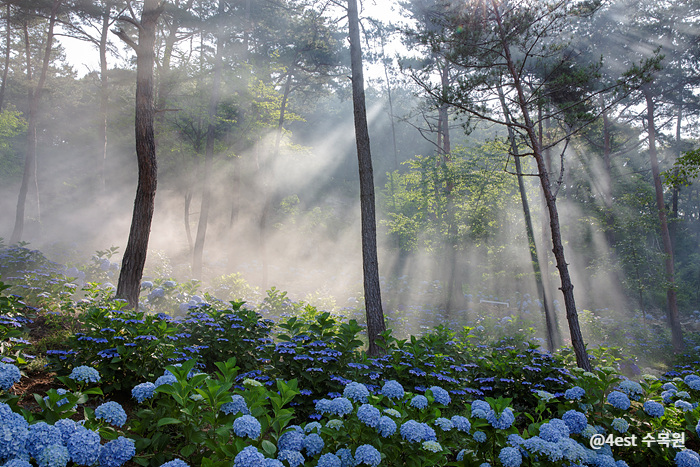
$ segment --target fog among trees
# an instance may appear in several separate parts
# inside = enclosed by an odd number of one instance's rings
[[[121,268],[114,278],[117,296],[138,307],[141,280],[168,276],[210,284],[234,272],[261,293],[274,286],[301,300],[323,297],[341,308],[357,301],[365,305],[371,343],[385,330],[384,319],[409,310],[439,310],[447,323],[465,323],[479,306],[507,307],[515,314],[530,314],[552,348],[572,343],[579,367],[590,368],[584,346],[596,338],[580,332],[581,313],[630,317],[662,323],[680,352],[684,325],[700,306],[700,196],[697,149],[700,2],[537,0],[499,1],[400,0],[396,4],[367,0],[12,0],[0,2],[0,227],[1,247],[24,241],[56,261],[70,264],[115,246]]]

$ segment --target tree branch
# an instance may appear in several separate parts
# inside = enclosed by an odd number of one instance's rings
[[[113,29],[112,32],[113,33],[128,45],[135,51],[136,51],[138,47],[136,43],[132,40],[124,30],[120,28],[116,29]]]

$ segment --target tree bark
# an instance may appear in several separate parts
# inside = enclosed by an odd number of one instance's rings
[[[24,23],[24,30],[27,62],[28,96],[29,103],[27,129],[27,145],[22,183],[20,189],[17,206],[15,224],[10,240],[10,245],[19,242],[22,238],[24,227],[24,223],[26,199],[30,183],[34,184],[37,200],[37,217],[40,222],[41,216],[39,190],[37,172],[37,122],[39,115],[39,105],[48,74],[54,35],[54,29],[58,13],[62,0],[54,0],[50,15],[46,41],[40,76],[36,88],[31,85],[32,77],[30,48],[27,22]]]
[[[212,194],[209,181],[213,161],[215,137],[216,119],[221,93],[221,85],[223,65],[223,37],[219,28],[216,33],[217,39],[216,52],[213,73],[212,89],[208,109],[208,121],[205,147],[204,170],[202,175],[203,189],[198,227],[193,250],[193,258],[192,269],[193,277],[201,279],[203,264],[202,260]],[[219,19],[224,14],[224,0],[219,0],[218,9]]]
[[[534,273],[538,297],[543,305],[543,312],[545,320],[547,343],[548,350],[553,353],[560,344],[560,333],[556,315],[550,307],[543,280],[541,271],[528,199],[523,177],[520,157],[514,132],[512,127],[508,126],[508,136],[515,165],[518,182],[519,191],[523,209],[532,267]],[[506,122],[509,126],[511,122],[510,113],[506,105],[505,97],[501,88],[499,87],[499,95]]]
[[[101,159],[100,182],[102,192],[106,193],[106,168],[108,143],[107,136],[107,113],[109,101],[108,88],[108,78],[107,73],[108,69],[107,60],[107,40],[111,21],[110,17],[111,11],[111,7],[106,1],[104,5],[105,9],[103,13],[101,34],[99,46],[100,66],[100,105],[99,110],[100,114],[99,135],[101,147]]]
[[[381,300],[377,251],[375,201],[372,161],[366,111],[361,44],[360,39],[358,10],[356,0],[348,0],[348,17],[352,75],[353,108],[360,181],[360,195],[364,289],[367,324],[367,331],[370,355],[379,355],[383,353],[383,349],[378,345],[382,333],[386,330]]]
[[[672,343],[675,353],[682,352],[684,345],[682,331],[679,319],[674,273],[674,256],[668,224],[662,184],[658,162],[656,143],[655,114],[655,105],[651,90],[644,88],[643,93],[646,101],[647,113],[649,152],[652,174],[655,190],[657,208],[665,256],[665,271],[667,286],[667,317],[669,326],[671,330]]]
[[[556,199],[552,190],[547,169],[545,163],[542,148],[531,117],[520,73],[511,54],[506,32],[496,5],[494,5],[495,12],[507,67],[513,81],[513,87],[517,94],[518,103],[523,116],[525,129],[536,161],[540,181],[550,218],[550,227],[554,254],[561,281],[560,289],[563,294],[572,345],[576,358],[578,366],[588,371],[592,370],[580,328],[573,291],[573,286],[566,261],[560,228]]]
[[[2,82],[0,84],[0,111],[2,111],[3,106],[8,73],[10,60],[11,50],[11,4],[9,1],[6,6],[6,16],[7,14],[6,23],[6,44],[4,58],[4,66],[2,78]]]
[[[159,0],[144,0],[143,10],[139,27],[138,44],[133,44],[137,57],[137,76],[135,106],[135,141],[138,166],[138,181],[130,232],[122,263],[117,289],[116,298],[126,299],[130,307],[138,308],[140,284],[146,259],[154,206],[157,182],[157,163],[154,130],[154,73],[156,26],[162,10]],[[119,37],[126,39],[123,30]]]

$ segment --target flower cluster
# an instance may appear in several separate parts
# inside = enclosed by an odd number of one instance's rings
[[[73,369],[69,376],[69,378],[79,382],[88,383],[96,383],[100,381],[100,375],[98,371],[94,368],[87,366],[78,366]]]
[[[35,458],[39,466],[66,466],[70,460],[76,465],[92,466],[98,463],[100,467],[121,467],[135,455],[135,445],[133,440],[121,437],[102,445],[100,436],[97,432],[87,429],[81,424],[69,419],[62,419],[51,425],[41,421],[31,425],[20,415],[13,412],[5,403],[0,403],[0,462],[4,462],[5,467],[23,467],[32,466],[26,461],[31,458]]]
[[[15,365],[6,363],[0,363],[0,389],[7,391],[16,383],[21,379],[20,370]]]

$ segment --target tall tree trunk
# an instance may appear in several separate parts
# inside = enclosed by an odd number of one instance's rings
[[[11,244],[19,242],[23,235],[26,200],[29,184],[33,183],[36,191],[37,205],[37,217],[40,222],[41,215],[36,156],[37,146],[37,122],[39,115],[39,107],[41,98],[46,81],[51,58],[51,53],[53,42],[55,25],[59,8],[63,0],[54,0],[49,20],[47,35],[39,81],[35,88],[31,84],[32,78],[30,54],[30,47],[27,22],[24,23],[24,30],[27,62],[28,94],[29,104],[27,130],[27,145],[23,176],[19,194],[14,228],[10,240]]]
[[[604,207],[605,230],[604,231],[608,245],[611,247],[615,247],[614,216],[613,210],[612,187],[612,142],[611,125],[607,109],[602,112],[603,124],[603,147],[604,177],[602,181],[602,191]],[[606,107],[603,101],[601,106]]]
[[[672,343],[675,353],[682,352],[684,345],[682,331],[679,319],[674,273],[674,259],[664,200],[663,189],[658,162],[656,143],[655,114],[655,103],[650,89],[644,87],[643,92],[646,101],[647,111],[648,136],[650,161],[656,196],[656,202],[665,256],[665,268],[667,287],[667,317],[669,326],[671,330]]]
[[[672,188],[672,206],[669,227],[669,232],[671,240],[671,245],[673,250],[676,251],[676,238],[678,222],[679,206],[680,186],[674,185]],[[677,160],[681,156],[682,150],[681,143],[682,121],[682,102],[676,104],[677,111],[676,120],[675,156]]]
[[[547,343],[548,351],[553,352],[560,344],[560,333],[556,315],[550,307],[543,281],[538,254],[536,246],[535,237],[527,194],[524,182],[524,177],[522,171],[522,166],[514,131],[511,125],[510,113],[506,104],[505,97],[501,88],[499,87],[499,96],[501,104],[505,117],[505,121],[508,126],[508,136],[515,165],[518,182],[519,191],[522,204],[530,255],[539,299],[543,305],[543,312],[545,320]]]
[[[106,168],[108,143],[107,136],[107,113],[109,101],[108,90],[108,78],[107,73],[108,69],[107,60],[107,41],[111,19],[111,6],[105,2],[104,7],[106,8],[103,13],[101,34],[99,46],[100,66],[100,105],[99,110],[100,114],[99,133],[101,148],[101,159],[100,182],[102,193],[106,192]]]
[[[117,289],[116,297],[127,300],[131,307],[137,308],[140,289],[140,284],[146,259],[154,206],[157,182],[157,165],[154,129],[154,73],[156,26],[162,10],[159,0],[144,0],[137,45],[131,42],[137,56],[137,76],[135,104],[135,141],[138,166],[138,181],[130,232],[122,263]],[[120,37],[130,42],[122,30]]]
[[[375,199],[372,162],[365,101],[362,55],[357,4],[357,0],[348,0],[348,16],[352,77],[353,105],[360,184],[360,195],[364,289],[367,324],[367,331],[370,355],[379,355],[383,353],[383,349],[378,345],[382,333],[386,330],[382,306],[379,276],[376,231]]]
[[[511,54],[506,32],[497,8],[495,6],[496,17],[503,46],[504,56],[517,96],[518,103],[523,116],[525,127],[537,165],[540,182],[550,217],[550,227],[554,254],[561,281],[561,290],[563,294],[572,345],[576,358],[578,366],[588,371],[592,370],[580,328],[573,291],[573,286],[565,257],[563,243],[561,235],[556,199],[552,191],[548,172],[546,168],[542,148],[533,122],[530,116],[530,110],[524,92],[524,88],[520,78],[520,73]]]
[[[4,66],[2,78],[2,82],[0,84],[0,111],[2,111],[3,106],[7,80],[11,51],[11,4],[9,1],[6,6],[6,31],[4,61]]]
[[[202,260],[210,207],[211,202],[210,175],[212,168],[215,139],[216,117],[220,100],[223,63],[223,38],[220,28],[216,32],[217,40],[216,51],[213,74],[212,88],[208,110],[208,120],[205,149],[204,171],[202,175],[203,189],[198,227],[193,252],[192,272],[194,277],[202,279]],[[218,9],[219,20],[223,15],[224,9],[224,0],[219,0]]]
[[[441,85],[442,101],[439,108],[439,133],[441,141],[438,148],[441,156],[441,163],[445,165],[448,176],[445,182],[446,202],[446,217],[448,237],[448,244],[445,249],[446,255],[443,271],[444,277],[443,281],[446,285],[446,310],[448,318],[459,303],[463,301],[462,283],[457,270],[457,226],[455,212],[454,183],[450,174],[450,170],[447,166],[451,161],[451,142],[449,126],[448,99],[448,93],[450,84],[449,63],[446,59],[441,70]]]

